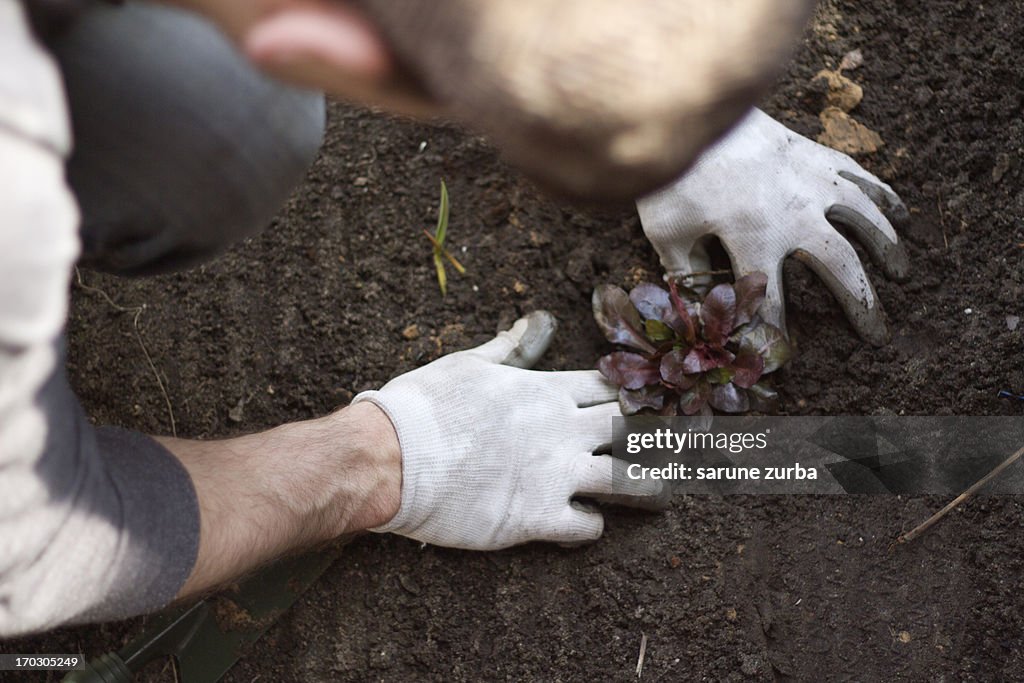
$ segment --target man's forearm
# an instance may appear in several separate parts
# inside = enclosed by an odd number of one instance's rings
[[[221,441],[200,441],[166,438],[157,439],[184,464],[194,483],[200,506],[200,545],[195,567],[178,597],[187,597],[214,587],[282,555],[350,533],[382,525],[397,513],[401,495],[401,454],[390,420],[375,405],[359,404],[318,419],[285,425],[265,432]]]

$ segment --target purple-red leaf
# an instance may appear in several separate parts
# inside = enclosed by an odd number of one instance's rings
[[[753,318],[765,299],[768,279],[766,274],[762,272],[755,272],[740,278],[733,285],[736,297],[736,315],[734,327],[747,323]]]
[[[623,415],[633,415],[644,409],[652,409],[659,412],[665,409],[666,389],[659,385],[643,387],[638,390],[629,390],[622,387],[619,392],[619,404]]]
[[[665,289],[649,283],[644,283],[633,288],[630,294],[630,300],[644,319],[648,338],[654,341],[668,341],[663,330],[659,328],[665,325],[682,339],[686,339],[687,324],[680,316],[672,302],[672,296]],[[657,331],[652,335],[651,330]]]
[[[760,379],[764,372],[765,363],[763,358],[759,355],[747,352],[741,352],[734,360],[731,366],[734,373],[731,381],[738,386],[745,389],[751,387]]]
[[[702,373],[716,368],[728,366],[734,360],[734,354],[722,348],[716,348],[702,344],[690,350],[683,360],[683,371],[688,374]]]
[[[670,300],[677,315],[678,319],[677,325],[673,326],[687,344],[691,345],[695,343],[696,339],[696,328],[687,305],[680,296],[678,286],[674,280],[669,279],[670,291]]]
[[[751,354],[760,356],[764,361],[763,375],[773,372],[788,362],[792,355],[792,349],[784,333],[776,326],[766,323],[749,326],[739,341],[741,354]]]
[[[642,283],[631,290],[628,297],[644,320],[656,320],[668,324],[670,318],[675,316],[669,293],[664,289],[654,284],[648,283]]]
[[[598,363],[598,369],[608,379],[621,387],[632,390],[639,389],[649,384],[657,384],[661,378],[659,365],[638,354],[627,352],[615,352],[601,358]]]
[[[720,284],[713,288],[704,301],[700,311],[700,317],[703,324],[703,338],[713,345],[724,345],[735,326],[736,314],[736,294],[731,284]]]
[[[685,319],[681,316],[673,302],[670,292],[655,284],[644,283],[639,285],[630,292],[630,299],[649,326],[652,320],[657,321],[666,325],[678,334],[680,338],[686,339],[688,331],[693,327],[692,321],[695,309],[686,302],[684,298],[680,295],[680,303],[683,311],[687,314]],[[653,338],[648,329],[648,336]]]
[[[702,411],[705,407],[711,392],[709,386],[706,382],[701,381],[687,391],[682,394],[679,400],[679,408],[684,415],[694,415]]]
[[[749,410],[749,402],[746,391],[737,387],[731,383],[716,385],[713,387],[710,395],[709,402],[713,407],[723,412],[730,413],[741,413]]]
[[[643,323],[638,312],[626,294],[621,288],[611,285],[600,285],[593,291],[592,306],[595,319],[607,339],[613,343],[629,346],[648,353],[653,353],[657,350],[643,334]]]
[[[691,316],[694,317],[701,301],[701,295],[692,287],[680,284],[680,280],[673,280],[676,285],[676,291],[679,297],[684,303]]]
[[[679,415],[678,401],[673,396],[673,400],[667,401],[662,409],[658,413],[659,416],[670,417],[675,417]]]
[[[779,398],[778,394],[772,387],[765,383],[757,383],[748,390],[751,410],[769,414],[777,412],[779,405]]]
[[[700,432],[709,432],[713,422],[713,412],[710,406],[706,402],[701,408],[699,416],[693,416],[697,419],[691,421],[693,430]]]
[[[662,357],[660,368],[660,372],[662,380],[671,385],[681,390],[689,389],[693,386],[699,376],[695,374],[687,374],[684,368],[684,363],[687,353],[685,349],[675,349]]]

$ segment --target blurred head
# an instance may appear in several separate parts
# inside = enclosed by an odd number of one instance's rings
[[[490,137],[508,158],[545,186],[563,194],[594,199],[634,198],[673,180],[711,143],[741,117],[779,72],[811,9],[809,0],[357,0],[328,3],[311,0],[217,0],[189,0],[229,6],[250,17],[239,37],[254,60],[276,73],[354,99],[410,113],[441,114],[467,124]]]

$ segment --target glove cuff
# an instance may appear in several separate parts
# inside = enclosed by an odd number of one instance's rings
[[[369,401],[382,410],[391,422],[398,437],[402,463],[402,477],[400,507],[398,513],[385,524],[368,530],[375,533],[394,533],[407,536],[425,521],[417,518],[413,510],[430,510],[429,501],[418,501],[417,482],[422,480],[422,474],[428,469],[431,458],[429,444],[433,441],[434,419],[429,409],[423,410],[425,402],[413,400],[396,401],[394,396],[388,396],[379,391],[363,391],[352,399],[351,404]],[[415,425],[418,433],[415,441],[408,431],[409,425]],[[396,404],[400,404],[402,419],[398,417]],[[423,491],[423,495],[428,495],[429,491]]]

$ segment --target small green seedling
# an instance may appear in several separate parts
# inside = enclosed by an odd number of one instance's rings
[[[466,269],[444,246],[447,235],[447,231],[449,216],[449,198],[445,182],[441,180],[441,195],[437,226],[433,235],[424,229],[424,233],[433,245],[433,258],[442,295],[446,297],[447,289],[447,276],[444,261],[445,257],[461,275],[465,275]]]

